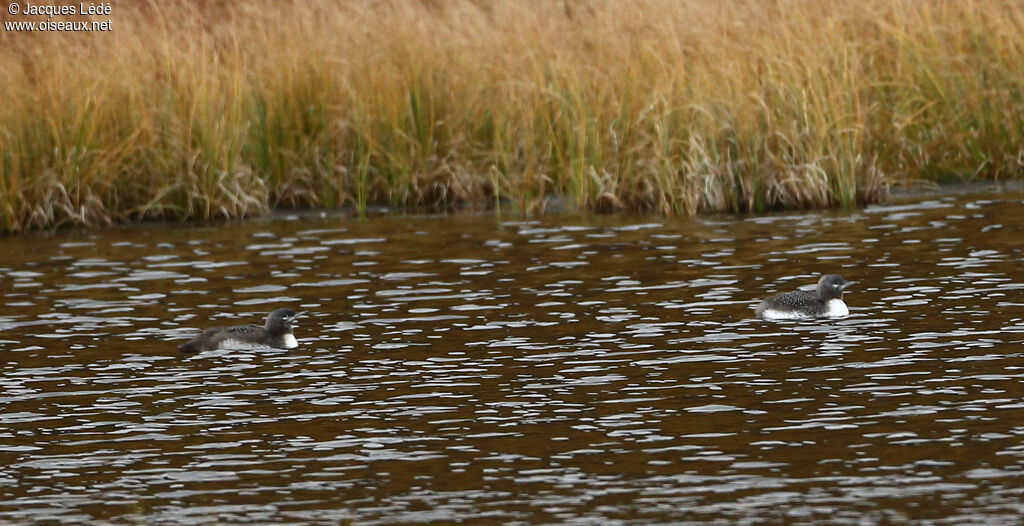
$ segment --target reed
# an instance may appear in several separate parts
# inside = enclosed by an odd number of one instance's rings
[[[147,220],[202,220],[260,214],[274,208],[357,206],[375,202],[442,210],[461,203],[487,203],[539,214],[552,193],[579,210],[630,210],[669,215],[785,208],[850,207],[884,198],[889,185],[906,181],[1021,177],[1024,166],[1024,4],[1010,1],[827,0],[660,0],[606,1],[434,0],[270,2],[118,2],[111,17],[114,31],[103,33],[0,32],[0,231]]]

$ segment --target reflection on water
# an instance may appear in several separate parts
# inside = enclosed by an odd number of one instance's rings
[[[626,217],[502,221],[488,215],[441,218],[288,218],[200,228],[154,226],[0,240],[0,351],[4,355],[0,387],[0,521],[313,522],[401,523],[469,519],[508,523],[669,521],[882,523],[915,520],[954,524],[1015,522],[1024,511],[1024,283],[1021,272],[1024,208],[1019,194],[997,198],[953,197],[860,211],[658,222]],[[297,331],[300,349],[178,355],[176,345],[211,324],[257,323],[277,306],[309,311]],[[847,295],[851,317],[837,321],[771,323],[753,319],[752,307],[763,296],[812,284],[823,271],[860,281]]]

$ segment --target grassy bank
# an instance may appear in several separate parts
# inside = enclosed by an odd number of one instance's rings
[[[110,33],[0,32],[0,230],[12,231],[72,224],[99,225],[152,218],[175,220],[244,216],[282,207],[365,205],[368,201],[439,209],[461,201],[488,201],[535,214],[551,192],[584,210],[631,209],[671,215],[793,207],[849,206],[878,199],[896,180],[1021,177],[1024,169],[1024,3],[1002,1],[637,0],[633,1],[397,0],[370,2],[114,3]],[[5,21],[35,19],[3,15]]]

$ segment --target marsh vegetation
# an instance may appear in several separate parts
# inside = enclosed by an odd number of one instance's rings
[[[551,194],[578,210],[632,210],[665,215],[853,205],[878,200],[895,181],[1019,177],[1024,169],[1024,3],[997,1],[866,0],[861,2],[795,1],[641,0],[626,2],[415,1],[347,2],[118,3],[111,32],[0,34],[0,231],[157,219],[180,220],[246,216],[277,208],[387,205],[444,209],[460,203],[490,203],[532,214],[541,212]]]

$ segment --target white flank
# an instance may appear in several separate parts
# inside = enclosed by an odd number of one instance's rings
[[[830,299],[826,305],[826,315],[829,317],[843,317],[849,315],[849,311],[845,302],[840,299]]]
[[[807,319],[810,317],[794,311],[783,311],[771,309],[766,309],[761,314],[762,318],[766,320],[784,320]]]
[[[217,348],[221,350],[256,350],[269,348],[268,346],[263,344],[256,344],[242,341],[235,339],[227,339],[220,342]]]
[[[799,312],[770,309],[766,309],[761,313],[761,317],[766,320],[788,320],[813,319],[814,317]],[[841,299],[831,299],[826,304],[826,309],[824,316],[830,318],[836,318],[848,316],[849,312],[847,305]]]
[[[292,349],[298,347],[298,343],[293,333],[289,333],[284,336],[284,349]]]

